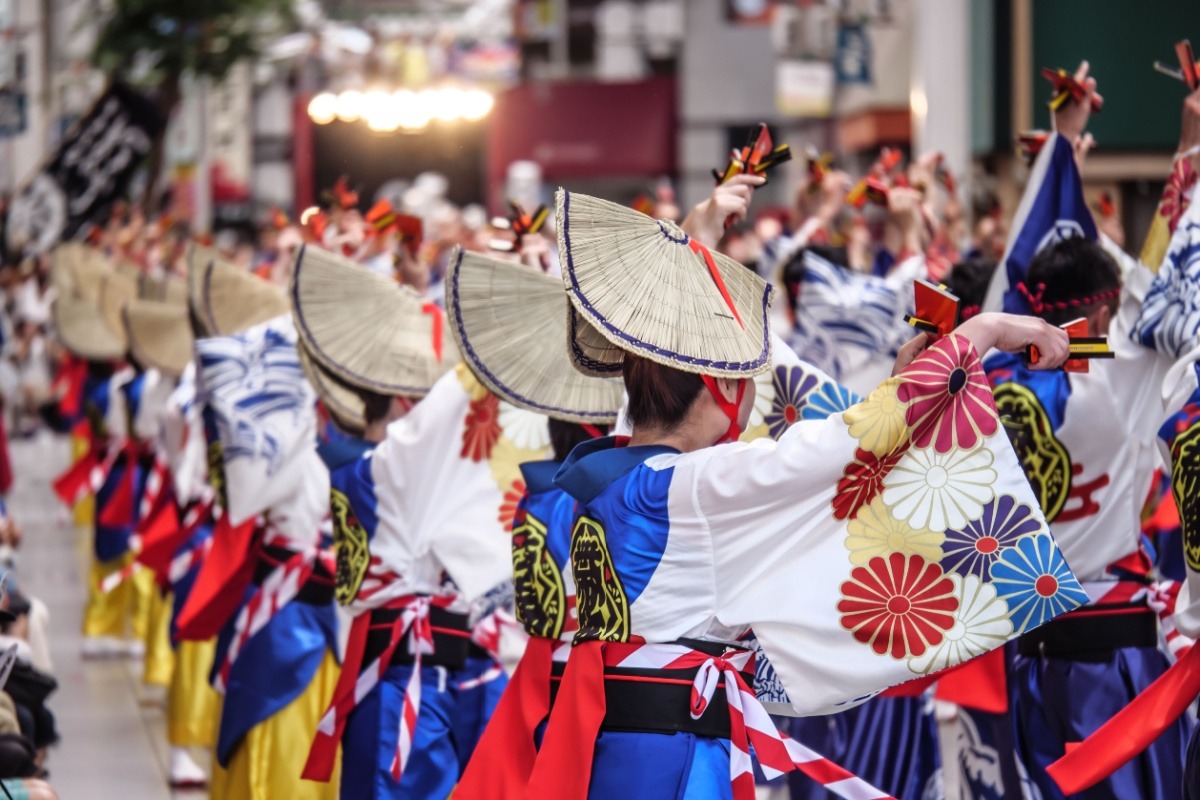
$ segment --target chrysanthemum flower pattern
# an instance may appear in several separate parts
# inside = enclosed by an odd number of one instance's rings
[[[1020,537],[1038,532],[1043,527],[1031,507],[1016,502],[1011,496],[1002,495],[985,505],[981,517],[957,529],[947,530],[942,548],[944,555],[942,565],[947,571],[986,577],[1002,550],[1013,545]]]
[[[907,422],[912,431],[912,443],[919,448],[933,446],[938,453],[947,453],[958,448],[973,449],[999,429],[992,392],[980,365],[979,357],[965,338],[953,335],[943,337],[901,373],[897,395],[907,406]]]
[[[551,442],[546,417],[542,415],[502,401],[499,405],[498,419],[503,435],[519,448],[530,450],[539,450],[550,446]]]
[[[500,438],[502,432],[499,420],[499,398],[489,392],[480,398],[470,402],[463,432],[461,456],[476,462],[485,461],[490,457],[492,450]]]
[[[870,504],[860,509],[855,518],[848,523],[845,543],[850,553],[850,562],[856,566],[866,565],[872,558],[897,552],[907,555],[918,555],[935,564],[942,558],[942,547],[945,533],[924,528],[913,528],[905,521],[895,517],[880,498],[876,497]]]
[[[842,627],[878,655],[906,661],[909,669],[922,675],[957,665],[1002,645],[1006,641],[1088,601],[1047,531],[1042,516],[1021,494],[996,494],[1000,475],[989,440],[1001,431],[992,395],[976,353],[963,337],[943,337],[900,375],[883,383],[862,402],[847,391],[795,367],[775,371],[772,406],[766,420],[776,438],[798,419],[831,417],[844,424],[857,444],[852,461],[845,465],[830,505],[835,519],[846,521],[845,545],[852,566],[849,578],[841,582],[838,610]]]
[[[1053,618],[1088,602],[1088,596],[1076,580],[1050,536],[1045,534],[1025,537],[1019,540],[1014,547],[1006,549],[991,567],[990,576],[998,594],[1008,605],[1015,631],[1020,634],[1041,625]]]
[[[817,377],[798,366],[779,366],[774,371],[774,395],[770,410],[765,417],[769,433],[772,438],[778,440],[787,429],[801,419],[801,411],[807,396],[818,383]]]
[[[910,659],[909,666],[916,673],[925,674],[959,664],[1000,646],[1011,637],[1013,630],[1006,603],[998,597],[995,587],[975,575],[948,575],[955,587],[954,596],[959,601],[953,625],[945,631],[942,641],[928,649],[924,654]]]
[[[838,604],[842,625],[860,642],[870,645],[877,654],[888,654],[897,659],[920,655],[942,642],[946,631],[954,625],[959,602],[954,593],[954,584],[939,567],[916,555],[907,556],[893,552],[888,558],[872,558],[866,566],[855,568],[841,587],[842,599]]]
[[[998,476],[993,466],[993,453],[982,447],[972,450],[954,450],[943,454],[930,447],[908,450],[895,467],[883,479],[883,499],[894,515],[905,520],[913,527],[926,527],[936,530],[961,527],[981,516],[983,506],[994,497],[993,485]]]
[[[855,460],[845,467],[842,479],[838,482],[835,496],[832,502],[834,518],[839,519],[853,519],[861,508],[871,502],[884,488],[884,479],[895,466],[899,463],[903,453],[894,453],[880,458],[871,453],[858,448]]]
[[[860,447],[878,456],[883,456],[900,448],[907,439],[909,431],[906,419],[907,404],[898,397],[897,390],[901,382],[900,378],[891,378],[875,389],[866,399],[846,410],[841,417],[848,426],[850,435],[857,439]]]

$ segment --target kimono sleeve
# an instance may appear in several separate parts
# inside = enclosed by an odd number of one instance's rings
[[[959,664],[1086,602],[1087,598],[1056,546],[999,421],[978,356],[965,339],[952,335],[939,341],[898,376],[883,383],[863,401],[821,420],[798,421],[773,441],[717,447],[676,466],[676,480],[690,481],[694,513],[711,532],[718,619],[723,625],[752,627],[799,713],[817,713],[906,680]]]

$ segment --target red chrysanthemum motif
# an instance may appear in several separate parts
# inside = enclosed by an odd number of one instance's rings
[[[959,602],[954,593],[954,585],[938,565],[928,562],[920,556],[893,553],[886,558],[877,557],[852,571],[850,580],[841,584],[842,599],[838,604],[842,626],[851,632],[857,641],[870,645],[877,654],[889,654],[896,659],[922,655],[930,647],[940,644],[946,631],[954,625]]]
[[[1181,159],[1176,161],[1163,193],[1159,208],[1160,215],[1166,218],[1168,223],[1168,230],[1173,233],[1190,204],[1191,189],[1196,185],[1198,174],[1192,166],[1190,159]]]
[[[912,443],[919,447],[934,446],[935,451],[943,454],[955,449],[972,449],[998,429],[998,419],[992,393],[978,356],[965,338],[953,334],[942,338],[900,373],[902,380],[897,390],[898,398],[908,403],[906,420],[912,431]]]
[[[832,502],[835,518],[841,520],[856,518],[859,509],[868,504],[882,491],[884,478],[896,465],[907,449],[905,445],[881,458],[870,452],[860,448],[856,450],[855,460],[846,466],[842,477],[837,484],[837,490]]]
[[[493,448],[498,441],[502,432],[499,420],[499,401],[497,396],[487,392],[482,398],[470,402],[464,429],[461,456],[477,462],[487,460],[490,456]]]
[[[526,491],[526,486],[523,480],[517,478],[504,495],[499,510],[499,521],[505,531],[511,531],[518,512],[518,506]]]

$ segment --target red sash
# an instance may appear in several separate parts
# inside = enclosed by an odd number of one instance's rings
[[[553,653],[562,642],[542,637],[530,637],[524,653],[490,720],[454,793],[455,800],[507,800],[524,796],[538,753],[534,740],[537,727],[550,713],[550,684]]]
[[[193,587],[177,619],[178,636],[182,640],[204,641],[217,635],[242,602],[246,588],[252,582],[260,544],[254,538],[256,518],[250,518],[237,527],[230,525],[228,513],[222,513],[214,529],[212,550],[200,568]]]

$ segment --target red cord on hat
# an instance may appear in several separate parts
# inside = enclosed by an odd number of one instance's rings
[[[725,303],[732,313],[739,326],[744,328],[744,324],[709,249],[690,237],[687,244],[692,251],[702,256]]]
[[[714,443],[720,443],[736,441],[740,437],[741,430],[738,420],[740,406],[746,391],[748,379],[737,379],[737,388],[735,400],[731,402],[725,398],[717,383],[717,379],[708,375],[702,375],[702,380],[720,409],[730,421],[730,425],[726,432]]]

